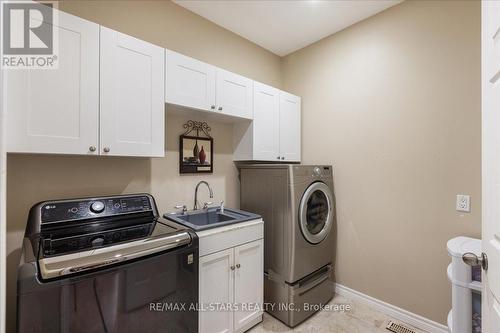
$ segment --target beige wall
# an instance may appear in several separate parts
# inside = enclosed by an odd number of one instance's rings
[[[217,25],[169,1],[164,0],[150,1],[137,0],[133,1],[71,1],[59,1],[59,9],[119,31],[195,58],[279,88],[281,86],[280,57]]]
[[[458,235],[480,237],[481,199],[480,20],[480,1],[407,1],[286,57],[282,64],[284,89],[302,97],[302,141],[303,163],[326,163],[334,165],[338,221],[338,240],[336,258],[336,279],[340,283],[382,300],[442,323],[451,307],[451,289],[446,277],[446,268],[449,261],[446,250],[446,240]],[[472,195],[472,213],[460,214],[454,210],[455,196],[458,192]]]
[[[28,209],[36,202],[48,199],[136,192],[151,192],[162,211],[172,210],[173,205],[184,203],[191,207],[193,203],[194,187],[199,180],[206,179],[212,186],[214,193],[214,202],[225,199],[227,207],[237,207],[239,203],[239,192],[236,169],[232,161],[232,125],[207,120],[212,129],[215,151],[214,175],[178,175],[178,137],[183,131],[182,125],[188,119],[205,120],[201,117],[171,115],[167,113],[166,158],[107,158],[70,156],[8,155],[8,201],[7,264],[8,268],[7,295],[7,332],[15,331],[16,271],[19,262],[20,246],[25,227]],[[114,29],[168,48],[277,87],[281,87],[280,58],[250,42],[168,1],[68,1],[59,3],[60,9]],[[207,190],[202,187],[200,201],[208,198]]]

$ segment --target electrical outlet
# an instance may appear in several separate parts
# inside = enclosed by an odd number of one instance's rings
[[[456,197],[456,209],[457,211],[466,212],[470,212],[470,196],[468,195],[458,194]]]

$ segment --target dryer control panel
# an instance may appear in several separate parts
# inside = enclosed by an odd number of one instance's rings
[[[322,179],[327,178],[331,178],[333,177],[332,168],[331,166],[319,165],[312,166],[296,165],[298,166],[294,166],[294,171],[293,169],[294,176],[309,177],[320,178]]]

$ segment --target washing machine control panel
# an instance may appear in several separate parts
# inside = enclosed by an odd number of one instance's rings
[[[46,223],[76,220],[82,220],[97,217],[107,217],[125,214],[145,212],[149,212],[153,209],[150,197],[145,195],[137,195],[135,196],[105,197],[101,198],[74,200],[47,202],[41,208],[41,220],[42,224]]]
[[[30,229],[34,234],[39,233],[36,237],[40,239],[41,244],[40,249],[44,256],[54,256],[108,246],[121,242],[130,241],[148,236],[154,229],[158,215],[153,197],[147,194],[138,194],[63,200],[47,201],[34,206],[30,212],[29,223],[34,226]]]

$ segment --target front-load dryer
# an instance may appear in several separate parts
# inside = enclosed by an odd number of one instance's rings
[[[291,282],[296,281],[325,266],[332,263],[334,250],[334,231],[335,209],[333,187],[333,176],[331,166],[297,166],[290,167],[290,188],[292,216],[291,233],[293,235],[291,247],[291,263],[287,281]]]
[[[314,313],[318,307],[310,307],[311,305],[326,304],[333,296],[333,287],[331,279],[335,245],[335,201],[333,183],[333,172],[331,166],[286,164],[240,164],[241,191],[240,196],[242,209],[260,214],[264,221],[264,242],[265,302],[271,305],[266,310],[288,325],[293,327]],[[288,309],[290,303],[297,309]],[[306,303],[309,307],[308,309],[303,308]]]

